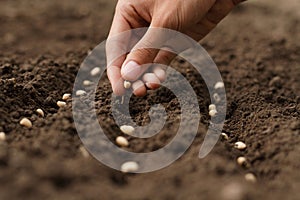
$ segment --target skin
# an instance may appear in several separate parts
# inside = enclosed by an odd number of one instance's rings
[[[209,32],[213,30],[220,21],[238,4],[244,0],[119,0],[117,4],[108,40],[113,36],[128,30],[144,27],[166,28],[178,31],[187,35],[197,41],[203,39]],[[113,50],[116,49],[116,43],[108,42],[106,47],[108,64],[107,71],[108,77],[111,83],[113,91],[116,95],[123,95],[125,91],[123,84],[124,80],[132,81],[133,93],[137,96],[143,96],[147,93],[147,89],[157,89],[165,79],[165,69],[159,66],[151,65],[144,66],[144,64],[153,63],[159,63],[168,66],[176,55],[164,50],[145,48],[134,50],[127,55],[122,56],[117,59],[112,59]],[[159,37],[152,33],[150,28],[143,36],[133,49],[141,45],[144,47],[159,40]],[[125,39],[119,42],[123,45],[130,45],[125,43],[129,40]]]

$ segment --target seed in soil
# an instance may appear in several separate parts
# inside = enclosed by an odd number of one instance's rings
[[[71,94],[69,93],[65,93],[62,98],[62,100],[68,100],[71,96]]]
[[[215,93],[214,92],[213,97],[216,102],[220,102],[221,100],[220,96],[218,95],[220,94]]]
[[[60,107],[65,107],[66,106],[66,102],[61,101],[57,101],[57,106]]]
[[[44,117],[44,111],[41,109],[37,109],[36,112],[42,117]]]
[[[257,180],[254,174],[250,173],[246,173],[248,174],[245,174],[245,180],[250,182],[255,183]]]
[[[240,150],[242,150],[246,149],[246,144],[242,142],[239,141],[235,143],[234,147]]]
[[[90,72],[91,76],[95,76],[100,74],[101,70],[99,67],[97,67],[93,68]]]
[[[125,173],[136,172],[139,168],[139,167],[138,163],[137,163],[133,161],[131,161],[123,163],[121,167],[121,171]]]
[[[238,157],[237,160],[238,165],[242,166],[246,164],[246,158],[241,156],[242,157]]]
[[[28,128],[31,128],[32,127],[32,123],[28,118],[24,118],[20,121],[20,125],[24,126]]]
[[[76,92],[76,96],[81,96],[86,94],[86,91],[82,90],[77,90]]]
[[[129,89],[131,87],[131,83],[130,82],[125,80],[124,83],[124,87],[125,89]]]
[[[224,83],[220,81],[221,82],[217,82],[214,87],[215,89],[219,89],[224,88]]]
[[[128,141],[125,137],[119,136],[116,138],[116,142],[119,146],[123,147],[125,147],[129,146],[129,142]]]
[[[216,110],[216,105],[214,104],[210,104],[209,106],[209,110]]]
[[[4,132],[0,132],[0,141],[5,141],[6,139],[6,134]]]
[[[120,127],[120,129],[123,133],[128,135],[132,135],[135,129],[134,127],[128,125],[124,125]]]
[[[79,150],[83,156],[83,157],[88,158],[89,157],[89,153],[88,152],[85,148],[86,147],[81,146],[79,149]]]
[[[226,140],[230,139],[229,138],[227,134],[225,133],[221,133],[221,136]]]
[[[209,114],[211,117],[215,117],[217,113],[217,111],[215,110],[211,110],[210,109]]]
[[[94,83],[88,80],[84,80],[83,83],[84,86],[89,86],[93,84]]]

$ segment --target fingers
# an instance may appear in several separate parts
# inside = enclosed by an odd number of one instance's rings
[[[142,96],[146,95],[147,91],[147,90],[145,86],[143,81],[139,80],[137,81],[136,81],[132,84],[133,94],[137,96]]]
[[[125,93],[125,89],[123,85],[124,81],[124,80],[121,76],[120,67],[116,66],[109,66],[107,69],[107,74],[112,86],[113,93],[116,95],[120,96],[124,94]]]

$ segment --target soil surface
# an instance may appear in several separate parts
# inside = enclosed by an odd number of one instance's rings
[[[172,66],[187,77],[198,96],[200,111],[202,115],[197,136],[189,150],[178,160],[171,165],[159,171],[143,174],[124,174],[103,165],[85,152],[74,125],[72,114],[72,100],[67,100],[67,107],[59,108],[56,103],[64,93],[71,93],[79,66],[89,51],[106,38],[114,11],[115,1],[44,0],[44,1],[0,0],[0,131],[6,132],[6,141],[0,142],[0,199],[160,199],[299,199],[300,177],[299,169],[300,165],[300,19],[298,0],[280,0],[250,1],[238,7],[208,36],[201,43],[212,57],[220,69],[226,88],[228,101],[226,121],[223,131],[229,135],[229,140],[221,138],[210,154],[203,159],[198,159],[198,153],[209,123],[208,109],[209,101],[207,89],[200,76],[182,59],[176,59]],[[148,152],[161,148],[173,138],[178,128],[180,109],[175,96],[169,91],[163,88],[140,98],[132,98],[130,111],[133,119],[138,125],[145,125],[150,122],[148,112],[151,105],[159,103],[165,106],[169,117],[164,128],[157,136],[146,140],[129,138],[130,144],[127,150],[135,152]],[[97,116],[108,137],[113,141],[116,136],[121,134],[112,117],[110,103],[111,89],[107,79],[103,79],[96,95]],[[21,126],[19,122],[24,116],[33,121],[33,127],[29,129]],[[246,150],[236,150],[233,144],[240,140],[247,144]],[[235,162],[238,156],[245,156],[248,162],[242,167]],[[256,175],[256,182],[246,181],[245,176],[248,172]],[[34,111],[39,108],[44,109],[45,117],[41,117]]]

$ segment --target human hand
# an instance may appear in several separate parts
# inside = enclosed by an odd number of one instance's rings
[[[154,28],[166,28],[175,30],[187,35],[197,41],[199,41],[209,33],[235,6],[244,0],[143,0],[119,0],[117,4],[113,21],[108,39],[122,32],[137,28],[145,27]],[[112,85],[113,91],[116,95],[122,95],[125,91],[123,84],[124,80],[132,81],[133,93],[137,96],[141,96],[146,95],[147,89],[155,89],[159,87],[161,82],[165,81],[165,69],[158,66],[146,67],[141,67],[141,65],[151,63],[158,63],[168,66],[172,60],[176,55],[169,51],[156,49],[144,48],[140,48],[130,52],[126,57],[126,54],[111,62],[110,57],[111,52],[116,48],[113,44],[108,42],[106,47],[109,66],[107,66],[107,71],[108,77]],[[151,29],[150,28],[136,45],[146,46],[160,39],[155,34],[151,34]],[[119,41],[123,44],[128,41]]]

